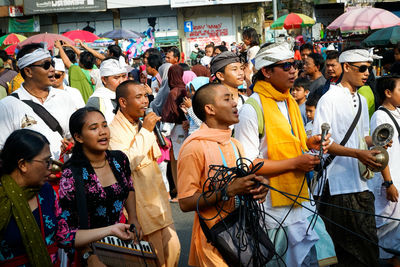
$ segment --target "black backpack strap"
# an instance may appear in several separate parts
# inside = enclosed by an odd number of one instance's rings
[[[397,130],[399,138],[400,136],[400,127],[396,120],[393,116],[389,110],[382,106],[381,106],[377,109],[380,110],[381,110],[385,112],[390,117],[394,124]]]
[[[88,222],[88,218],[87,201],[85,193],[84,186],[82,171],[83,167],[70,167],[73,176],[75,181],[76,197],[77,210],[79,223],[79,228],[82,229],[89,229]]]
[[[46,124],[52,131],[57,132],[63,137],[64,135],[63,131],[59,123],[43,106],[36,103],[30,100],[20,100],[23,102],[32,108],[32,109]],[[16,98],[19,99],[19,97],[17,93],[13,93],[10,95]]]
[[[200,225],[206,238],[209,243],[213,243],[213,239],[209,228],[205,222],[204,220],[199,213],[198,214]]]
[[[344,146],[347,142],[352,134],[360,118],[362,109],[362,105],[360,96],[357,92],[357,94],[359,101],[359,107],[356,115],[351,125],[347,131],[343,139],[340,143],[341,146]],[[326,169],[331,163],[336,156],[337,155],[329,155],[326,159],[324,164],[323,169]]]

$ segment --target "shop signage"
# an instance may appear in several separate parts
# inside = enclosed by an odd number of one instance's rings
[[[106,0],[39,0],[35,1],[24,1],[24,14],[32,14],[57,13],[60,12],[83,12],[102,11],[106,11]]]
[[[171,0],[171,6],[172,8],[176,8],[194,6],[207,6],[211,5],[230,4],[251,3],[258,2],[270,2],[273,0]]]
[[[185,21],[184,24],[184,32],[192,32],[193,30],[193,22],[191,21]]]
[[[21,19],[17,18],[9,18],[9,27],[8,31],[11,33],[31,32],[38,32],[40,31],[40,27],[39,16],[34,16],[30,18]]]
[[[9,6],[9,16],[12,17],[19,17],[24,15],[23,12],[23,6]]]

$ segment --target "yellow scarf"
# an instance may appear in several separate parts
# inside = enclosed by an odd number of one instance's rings
[[[266,138],[268,150],[268,160],[283,160],[293,158],[302,155],[303,151],[308,151],[306,144],[307,139],[299,108],[294,98],[290,95],[289,90],[285,93],[278,92],[270,83],[263,81],[257,81],[253,91],[258,93],[260,97],[264,113],[264,118],[266,130]],[[303,182],[305,174],[303,171],[296,171],[292,172],[288,172],[275,176],[270,176],[270,185],[278,190],[303,197],[309,197],[307,183]],[[292,205],[293,201],[278,192],[271,190],[271,199],[273,207]],[[286,101],[291,125],[279,109],[276,101]],[[305,200],[300,198],[296,201],[301,202]]]

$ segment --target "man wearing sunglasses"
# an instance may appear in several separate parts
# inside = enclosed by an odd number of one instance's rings
[[[337,156],[325,170],[327,179],[325,185],[320,181],[318,188],[323,189],[313,193],[320,196],[322,201],[361,212],[375,214],[373,193],[369,190],[366,179],[360,177],[359,162],[369,166],[376,167],[381,166],[375,162],[375,156],[380,151],[367,149],[367,144],[370,148],[372,144],[369,134],[369,119],[366,99],[357,92],[358,88],[365,84],[372,69],[371,65],[375,56],[367,50],[355,47],[343,51],[338,58],[343,67],[343,76],[341,82],[336,85],[330,85],[330,90],[320,98],[315,114],[313,134],[321,132],[321,125],[327,122],[330,126],[330,132],[334,140],[327,153]],[[372,243],[378,243],[376,230],[375,217],[328,206],[321,206],[320,213],[325,216],[327,229],[335,244],[335,248],[339,263],[345,266],[378,266],[378,247]],[[340,144],[353,123],[357,119],[356,115],[361,107],[361,114],[355,127],[344,146]],[[328,222],[328,219],[365,238],[365,240]]]
[[[299,107],[289,91],[293,87],[297,65],[294,60],[294,53],[287,43],[263,45],[255,58],[254,68],[258,71],[253,77],[255,79],[254,92],[239,112],[239,123],[235,125],[235,138],[241,142],[245,151],[245,155],[255,164],[262,162],[264,166],[255,174],[268,177],[272,188],[300,197],[289,199],[274,190],[269,190],[266,200],[263,205],[266,212],[265,221],[270,236],[274,241],[276,251],[282,258],[275,257],[266,266],[317,266],[323,262],[328,265],[337,263],[332,241],[326,231],[321,219],[316,219],[316,226],[307,230],[309,223],[314,214],[296,203],[310,208],[308,188],[305,176],[306,172],[312,170],[319,161],[319,157],[306,153],[309,148],[319,149],[321,142],[321,136],[314,136],[307,139]],[[283,232],[288,233],[287,240],[284,236]],[[323,146],[327,145],[329,141],[324,141]]]
[[[58,90],[52,87],[55,72],[54,67],[54,63],[49,52],[43,48],[42,44],[34,43],[23,46],[17,55],[17,60],[21,75],[24,79],[24,81],[18,90],[0,101],[0,149],[2,148],[6,139],[13,131],[23,128],[28,128],[39,132],[46,136],[50,142],[50,148],[53,158],[59,158],[61,152],[61,148],[63,137],[68,134],[69,130],[68,124],[70,115],[75,111],[75,105],[72,99],[68,93],[62,90]],[[38,106],[41,111],[38,111],[35,105]]]
[[[85,104],[82,96],[79,90],[75,88],[68,86],[64,83],[65,75],[66,77],[65,70],[65,66],[61,58],[54,58],[55,65],[54,67],[55,69],[54,78],[51,78],[51,79],[53,83],[53,87],[59,89],[64,90],[70,95],[73,100],[75,104],[75,108],[76,110],[85,106]]]

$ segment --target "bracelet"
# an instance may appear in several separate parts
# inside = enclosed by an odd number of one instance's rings
[[[389,181],[385,181],[382,183],[382,187],[383,185],[387,190],[393,183],[393,181],[391,180]]]

